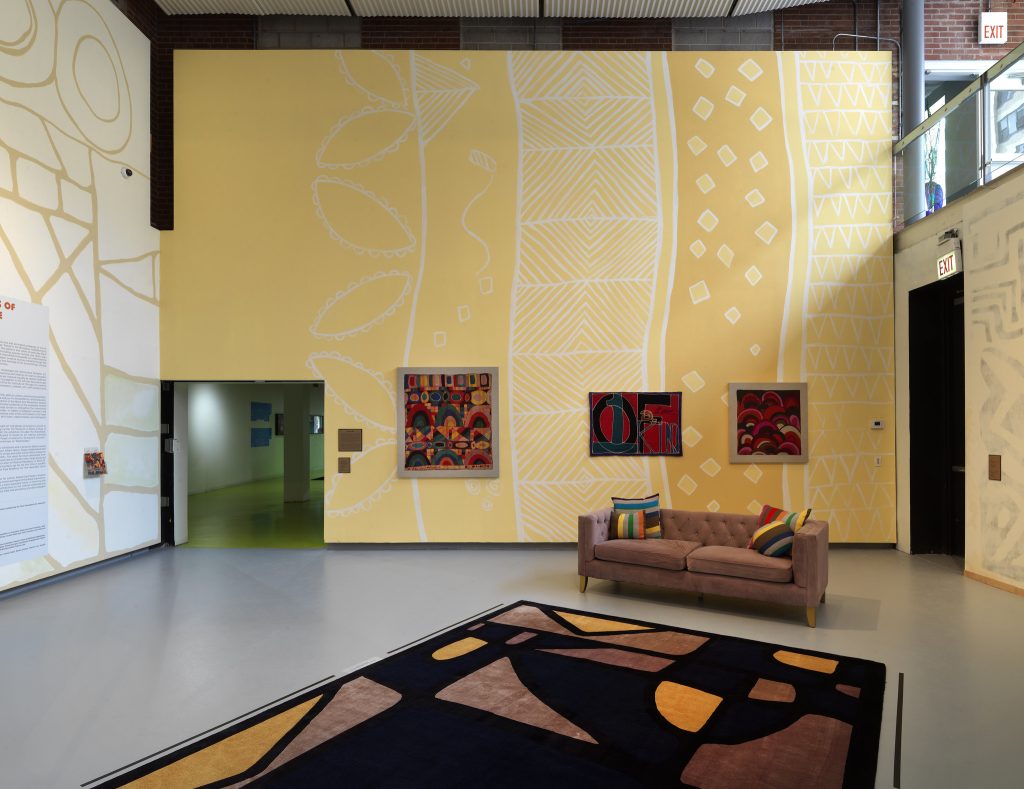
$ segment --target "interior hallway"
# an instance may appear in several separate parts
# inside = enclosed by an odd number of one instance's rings
[[[188,499],[189,540],[183,547],[202,548],[320,548],[324,547],[323,526],[324,479],[310,481],[310,497],[306,502],[283,502],[283,477],[227,487],[190,495]]]
[[[803,625],[803,611],[709,597],[701,605],[693,596],[594,579],[585,594],[578,593],[575,547],[469,549],[186,550],[160,549],[0,600],[0,629],[5,635],[0,675],[3,679],[0,749],[4,787],[74,787],[286,695],[493,606],[528,599],[882,661],[888,670],[877,787],[892,787],[898,672],[906,673],[902,757],[902,787],[1019,787],[1020,666],[1024,657],[1024,599],[963,578],[956,563],[944,557],[910,556],[884,549],[836,549],[831,552],[829,596],[814,630]]]

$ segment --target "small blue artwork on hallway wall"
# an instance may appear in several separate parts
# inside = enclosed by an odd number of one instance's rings
[[[254,448],[261,447],[270,447],[272,432],[271,428],[267,427],[268,428],[251,428],[251,437],[250,446]]]
[[[269,403],[250,401],[250,421],[270,422],[272,411],[272,404]]]

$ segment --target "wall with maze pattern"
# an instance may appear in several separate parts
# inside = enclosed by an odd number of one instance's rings
[[[162,374],[169,379],[325,379],[327,434],[344,426],[364,429],[364,451],[353,458],[352,474],[327,476],[324,533],[328,541],[573,541],[577,514],[606,505],[609,496],[661,492],[665,506],[755,513],[765,503],[814,507],[837,541],[895,541],[894,431],[869,431],[870,419],[894,420],[891,258],[890,62],[886,53],[266,52],[176,52],[176,230],[163,235]],[[444,364],[498,366],[501,372],[500,479],[396,480],[395,368]],[[729,381],[805,381],[810,385],[809,465],[729,465],[726,444]],[[615,390],[682,390],[685,455],[666,459],[588,457],[586,393]],[[336,466],[329,440],[325,468]]]
[[[159,234],[149,227],[149,43],[108,0],[5,0],[0,6],[0,295],[46,304],[50,313],[49,552],[42,558],[0,566],[0,590],[155,543],[159,535]],[[83,480],[83,450],[101,446],[107,454],[109,476]],[[135,171],[129,180],[121,175],[123,166]]]

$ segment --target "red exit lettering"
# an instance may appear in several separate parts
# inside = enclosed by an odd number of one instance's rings
[[[1004,25],[984,25],[984,37],[986,40],[994,38],[1003,38]]]

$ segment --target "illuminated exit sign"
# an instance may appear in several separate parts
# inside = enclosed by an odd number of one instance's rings
[[[951,276],[957,273],[959,268],[956,249],[954,249],[938,258],[937,263],[938,278],[941,279]]]
[[[978,32],[980,44],[1005,44],[1007,40],[1007,12],[983,12],[979,14],[979,21]]]

